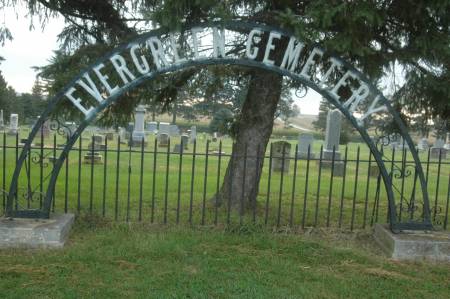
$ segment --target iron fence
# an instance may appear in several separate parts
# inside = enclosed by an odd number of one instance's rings
[[[315,146],[309,146],[306,153],[299,152],[298,144],[283,145],[282,154],[276,153],[272,142],[263,156],[245,152],[242,180],[244,186],[250,167],[246,169],[247,161],[263,161],[258,191],[252,204],[235,208],[230,197],[220,204],[216,195],[220,192],[228,163],[232,157],[232,141],[228,139],[214,141],[200,138],[193,143],[180,142],[180,138],[171,138],[163,145],[153,135],[136,147],[113,134],[100,143],[94,137],[84,134],[70,152],[56,183],[52,205],[52,212],[92,213],[118,221],[146,221],[152,223],[164,223],[213,225],[254,223],[263,225],[296,227],[301,228],[322,226],[354,229],[371,227],[375,222],[389,222],[387,198],[383,181],[373,157],[365,145],[351,144],[334,150],[331,159],[325,157],[323,148],[316,142]],[[41,135],[30,149],[16,195],[15,207],[38,208],[42,207],[44,187],[51,173],[53,163],[61,151],[65,139],[59,135],[45,136]],[[436,229],[448,229],[450,186],[450,164],[443,150],[436,156],[430,150],[419,152],[425,174],[430,201],[433,224]],[[388,146],[382,149],[386,158],[385,163],[390,166],[390,175],[398,197],[414,203],[421,196],[416,183],[415,165],[405,149],[396,149]],[[9,136],[3,132],[1,148],[2,208],[4,213],[9,184],[21,147],[19,135]],[[413,217],[420,209],[401,200],[397,203],[399,218]],[[239,187],[234,181],[230,189]]]

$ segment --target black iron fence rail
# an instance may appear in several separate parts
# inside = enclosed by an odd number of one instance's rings
[[[59,176],[52,204],[52,212],[93,213],[119,221],[147,221],[153,223],[182,223],[207,225],[257,223],[268,225],[298,227],[321,226],[353,229],[371,227],[374,223],[388,221],[387,200],[383,183],[375,162],[365,146],[344,147],[338,160],[334,153],[331,161],[324,159],[322,146],[312,157],[313,148],[308,148],[306,158],[298,156],[298,145],[288,152],[284,149],[281,156],[274,154],[272,145],[262,157],[245,151],[242,181],[245,186],[247,162],[252,159],[264,162],[257,200],[247,207],[242,200],[238,208],[233,207],[230,197],[219,206],[216,195],[220,190],[231,153],[231,141],[207,141],[189,144],[189,149],[184,149],[184,144],[179,144],[179,152],[173,152],[171,145],[180,139],[169,139],[166,149],[160,150],[157,138],[136,147],[122,143],[119,137],[113,142],[106,140],[99,145],[92,136],[88,145],[84,138],[80,138],[76,147],[72,148]],[[51,171],[53,162],[61,150],[57,143],[66,141],[61,137],[56,135],[44,138],[42,134],[38,140],[40,146],[32,146],[28,155],[25,170],[21,175],[21,191],[17,192],[15,207],[41,208],[46,181]],[[430,150],[421,153],[422,165],[425,173],[434,227],[438,229],[448,229],[450,190],[450,163],[442,152],[434,160]],[[415,176],[415,166],[406,149],[398,151],[386,148],[384,160],[390,172],[398,199],[407,199],[419,202],[421,195]],[[3,132],[1,160],[2,208],[4,212],[9,182],[21,147],[18,134],[9,137]],[[418,207],[404,207],[405,200],[397,201],[399,219],[413,218],[420,212]],[[281,167],[274,168],[274,160],[281,160]],[[200,144],[205,151],[199,151]]]

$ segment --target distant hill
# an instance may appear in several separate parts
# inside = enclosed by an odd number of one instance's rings
[[[315,115],[302,114],[294,118],[290,118],[289,121],[292,125],[295,128],[300,130],[304,129],[304,131],[314,131],[314,126],[313,128],[312,122],[316,120],[318,116],[316,115]],[[279,127],[279,128],[284,126],[283,122],[279,119],[278,118],[275,122],[275,127]]]

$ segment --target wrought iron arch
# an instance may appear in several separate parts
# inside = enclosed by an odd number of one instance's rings
[[[432,229],[429,202],[424,174],[416,151],[412,150],[411,153],[415,163],[415,179],[419,180],[421,185],[423,202],[423,210],[419,220],[399,221],[392,183],[393,174],[389,173],[384,162],[382,153],[375,142],[371,139],[367,130],[348,108],[332,95],[328,87],[308,79],[296,72],[273,64],[243,57],[229,57],[225,55],[220,56],[215,52],[221,49],[214,49],[214,53],[210,51],[211,56],[207,57],[187,59],[160,67],[124,84],[119,90],[109,95],[93,109],[87,113],[85,118],[71,135],[59,156],[54,162],[41,210],[14,209],[14,200],[17,195],[19,175],[30,150],[31,143],[61,101],[68,100],[65,96],[68,91],[75,86],[76,82],[95,67],[116,55],[125,51],[154,37],[170,36],[170,32],[163,30],[154,30],[118,47],[84,70],[51,100],[30,134],[17,161],[7,198],[6,215],[10,217],[25,217],[46,218],[50,216],[51,205],[54,194],[54,189],[59,172],[70,150],[85,128],[106,108],[115,102],[126,92],[149,80],[161,75],[193,67],[203,67],[211,65],[235,65],[272,71],[295,80],[319,93],[337,108],[354,126],[369,147],[380,170],[380,174],[384,182],[388,198],[389,222],[392,230],[415,229],[425,230]],[[414,145],[403,122],[390,103],[374,85],[359,71],[336,55],[330,54],[326,56],[332,58],[339,63],[340,67],[352,72],[356,77],[368,87],[371,94],[377,97],[378,102],[384,106],[388,114],[393,118],[409,148],[414,150]],[[237,33],[250,32],[256,29],[265,34],[277,34],[289,38],[295,38],[293,34],[287,31],[262,24],[249,23],[240,21],[220,22],[203,23],[183,29],[180,34],[196,28],[210,29],[217,28]],[[311,49],[326,52],[317,45],[310,45]]]

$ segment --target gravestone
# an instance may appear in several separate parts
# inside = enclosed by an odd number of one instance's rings
[[[91,141],[88,145],[88,150],[84,156],[84,163],[89,164],[99,164],[103,163],[102,156],[99,151],[101,151],[105,149],[104,138],[104,136],[100,135],[93,135],[91,139]]]
[[[120,143],[122,144],[126,143],[129,138],[128,132],[124,129],[126,128],[119,127],[118,129],[119,133]]]
[[[160,122],[159,124],[158,133],[158,137],[161,134],[165,134],[170,135],[170,124],[165,122]]]
[[[146,112],[145,108],[141,105],[140,105],[136,108],[135,113],[135,120],[134,127],[132,135],[131,144],[131,146],[141,146],[143,141],[145,147],[147,145],[147,141],[146,139],[144,127],[145,123],[145,112]]]
[[[45,121],[43,125],[42,126],[41,131],[42,129],[42,134],[44,138],[48,138],[50,134],[50,123],[49,121]]]
[[[421,151],[427,151],[429,147],[427,138],[422,138],[419,142],[417,146],[417,148]]]
[[[170,137],[176,137],[180,136],[180,131],[178,126],[173,124],[172,123],[169,127],[169,133]]]
[[[197,130],[196,126],[192,126],[190,130],[190,142],[193,143],[194,143],[197,138]]]
[[[285,171],[286,173],[290,171],[289,170],[291,144],[285,141],[280,141],[272,143],[272,171],[277,172]]]
[[[0,113],[0,130],[4,130],[4,120],[3,111],[1,108]]]
[[[327,116],[327,120],[325,137],[325,141],[324,145],[322,166],[325,168],[333,168],[333,176],[343,176],[344,170],[344,165],[343,161],[340,161],[341,156],[339,151],[339,147],[341,124],[341,114],[339,110],[335,109],[329,111]]]
[[[341,114],[339,110],[335,109],[329,111],[327,117],[326,129],[325,136],[325,140],[323,152],[323,160],[332,160],[333,156],[333,147],[335,151],[334,156],[335,161],[340,159],[339,147],[341,124]]]
[[[441,159],[446,159],[447,150],[444,147],[445,143],[444,139],[438,138],[437,138],[433,147],[431,148],[430,153],[430,157],[433,159],[439,159],[441,156]]]
[[[297,158],[302,159],[307,159],[308,157],[308,148],[310,148],[309,157],[311,159],[315,158],[315,154],[311,151],[313,151],[313,146],[314,138],[312,134],[306,133],[307,134],[303,134],[299,135],[298,142],[298,147]]]
[[[447,133],[447,141],[445,145],[444,144],[444,148],[448,151],[450,151],[450,133]]]
[[[183,144],[183,148],[186,149],[188,149],[189,140],[189,136],[185,134],[181,135],[181,144]]]
[[[107,132],[105,135],[105,136],[108,141],[112,141],[114,138],[114,133],[112,132]]]
[[[175,153],[180,153],[181,151],[181,144],[175,144],[172,152]]]
[[[11,114],[10,117],[10,122],[9,126],[8,135],[15,135],[17,134],[19,129],[18,124],[18,114]]]
[[[169,137],[170,139],[169,134],[165,133],[161,133],[158,135],[158,139],[159,147],[168,147]]]
[[[158,126],[157,122],[148,122],[146,126],[146,131],[153,134],[156,134],[158,130]]]
[[[212,138],[212,142],[217,142],[217,132],[214,132]]]

